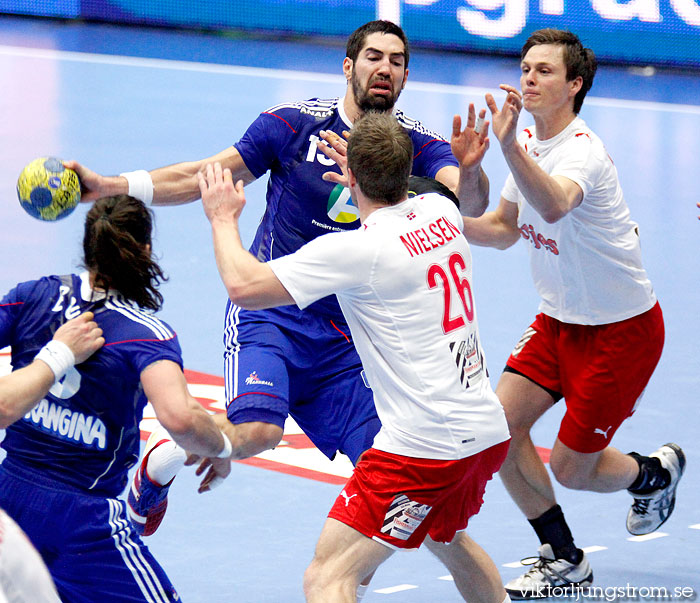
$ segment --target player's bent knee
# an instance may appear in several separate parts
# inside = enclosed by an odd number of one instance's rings
[[[558,461],[553,458],[550,461],[550,467],[554,476],[558,483],[567,488],[575,490],[587,490],[590,483],[590,474],[586,469],[576,465],[576,463],[571,461]]]

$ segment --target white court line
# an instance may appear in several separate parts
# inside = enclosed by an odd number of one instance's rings
[[[688,526],[689,528],[694,529],[700,530],[700,523],[698,524],[693,524]]]
[[[345,84],[345,78],[341,75],[325,74],[306,71],[248,67],[178,60],[160,59],[76,52],[51,49],[38,49],[23,47],[0,45],[0,56],[6,56],[47,60],[59,60],[73,62],[170,70],[270,78],[286,80]],[[586,105],[700,115],[700,106],[693,105],[587,96]],[[433,83],[408,80],[409,90],[456,95],[472,95],[481,96],[488,93],[503,96],[503,92],[496,88],[486,88]]]
[[[668,533],[658,532],[653,533],[644,535],[628,537],[627,540],[633,542],[643,542],[656,539],[661,538],[668,536]]]
[[[373,591],[374,593],[383,594],[391,594],[404,591],[418,588],[418,585],[406,584],[396,585],[396,586],[379,589]]]
[[[607,550],[608,547],[597,545],[593,545],[588,547],[585,547],[582,549],[586,554]],[[513,568],[517,568],[524,567],[522,563],[520,561],[516,562],[511,562],[502,564],[503,567]],[[532,558],[536,558],[533,555]]]

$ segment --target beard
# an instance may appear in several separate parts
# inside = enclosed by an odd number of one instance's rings
[[[369,83],[368,89],[364,90],[355,76],[353,75],[351,79],[352,89],[355,101],[362,112],[365,113],[372,111],[381,111],[379,112],[389,111],[393,108],[398,97],[398,94],[394,97],[393,90],[389,96],[374,95],[369,92]]]

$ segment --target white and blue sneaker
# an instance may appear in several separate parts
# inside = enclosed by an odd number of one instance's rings
[[[627,530],[634,535],[643,535],[651,533],[658,529],[661,525],[667,521],[674,509],[676,497],[676,490],[686,464],[685,456],[682,450],[677,444],[669,443],[662,446],[656,451],[648,456],[659,459],[662,467],[669,471],[670,477],[669,485],[647,494],[629,493],[633,496],[634,501],[628,513],[626,524]]]
[[[576,589],[586,589],[593,583],[593,573],[584,552],[581,562],[576,564],[564,559],[556,559],[551,544],[544,544],[538,550],[539,556],[523,559],[520,563],[534,566],[524,574],[512,580],[505,585],[505,589],[512,600],[538,599],[550,597],[558,597],[574,593]]]

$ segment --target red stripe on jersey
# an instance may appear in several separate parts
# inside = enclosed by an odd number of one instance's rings
[[[19,305],[21,305],[25,303],[23,302],[14,302],[10,303],[0,304],[0,308],[1,307]]]
[[[432,139],[421,146],[421,149],[414,155],[413,159],[417,158],[422,152],[423,148],[430,144],[434,142],[441,142],[440,139]]]
[[[277,115],[273,113],[265,112],[263,112],[263,113],[274,117],[281,120],[282,121],[296,134],[297,132],[286,120]]]
[[[344,336],[346,340],[350,343],[351,341],[347,335],[335,325],[335,323],[331,320],[330,319],[330,324],[340,333]]]

